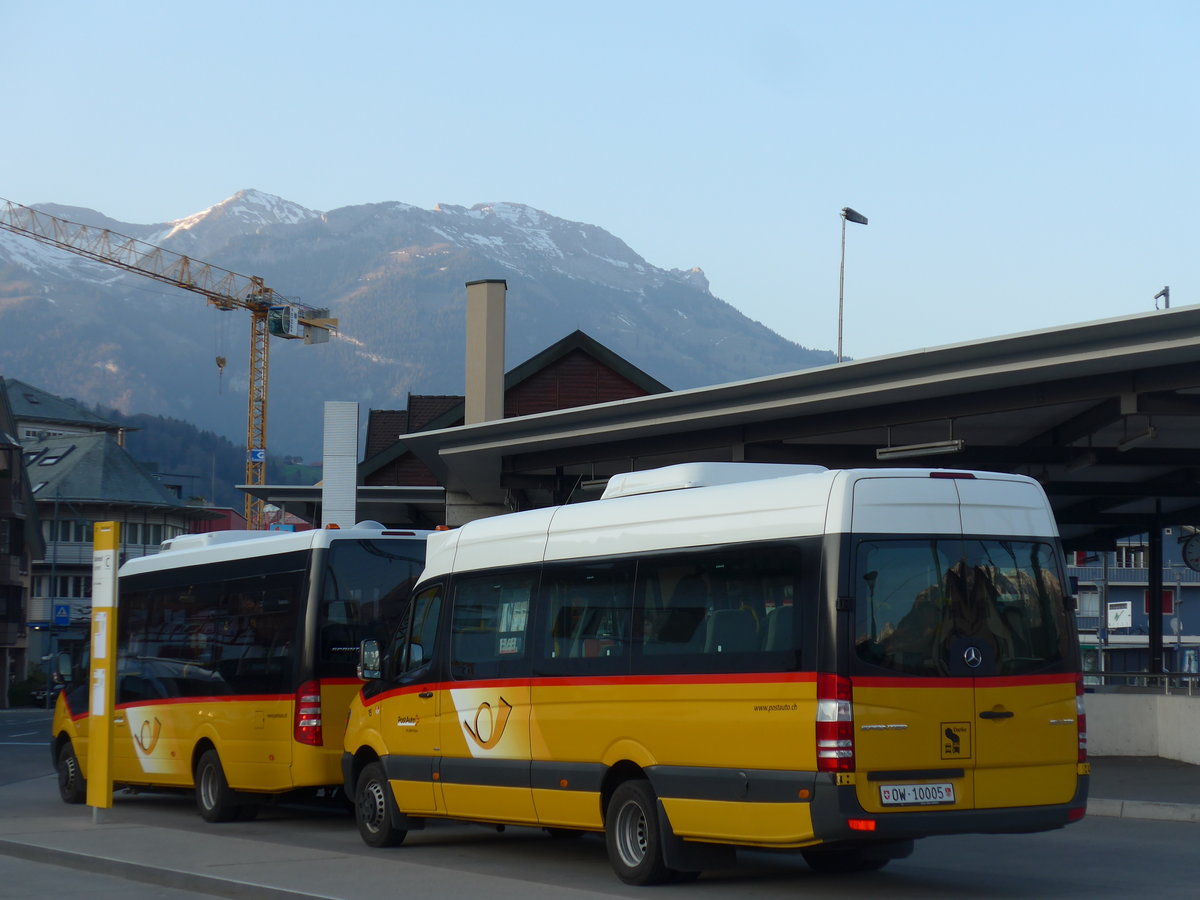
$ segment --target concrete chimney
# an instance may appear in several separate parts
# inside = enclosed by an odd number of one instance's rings
[[[466,368],[464,424],[469,425],[502,419],[504,414],[504,365],[506,281],[498,279],[467,282]]]

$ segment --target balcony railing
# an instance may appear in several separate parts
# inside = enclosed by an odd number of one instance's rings
[[[93,543],[61,541],[47,542],[44,558],[37,561],[39,565],[46,566],[52,563],[59,565],[92,565],[94,549]],[[123,544],[120,551],[122,561],[159,553],[159,544]]]
[[[1067,566],[1067,575],[1077,577],[1080,584],[1101,584],[1107,579],[1108,584],[1146,585],[1149,581],[1149,568],[1131,568],[1109,567],[1106,572],[1103,566],[1089,566],[1083,567]],[[1182,584],[1200,584],[1200,573],[1181,566],[1163,567],[1163,583],[1165,587],[1173,586],[1177,581]]]

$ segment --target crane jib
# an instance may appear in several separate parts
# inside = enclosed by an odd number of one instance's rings
[[[248,486],[265,485],[267,396],[269,365],[269,334],[290,339],[303,339],[305,343],[325,343],[338,325],[337,319],[330,317],[328,309],[305,306],[270,289],[259,276],[245,276],[108,229],[64,219],[0,197],[0,228],[59,249],[200,294],[219,310],[245,309],[251,313],[250,355],[245,479]],[[264,501],[247,492],[245,507],[246,527],[257,530],[264,526]]]

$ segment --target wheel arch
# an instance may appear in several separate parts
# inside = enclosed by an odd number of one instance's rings
[[[602,781],[599,799],[600,805],[601,821],[607,824],[607,815],[609,802],[613,794],[620,785],[631,780],[649,780],[644,768],[631,760],[625,759],[617,762],[608,768]]]
[[[200,760],[207,750],[212,750],[217,753],[218,759],[220,758],[220,753],[216,746],[215,742],[209,737],[201,737],[194,746],[192,751],[189,769],[191,773],[194,785],[197,768]]]

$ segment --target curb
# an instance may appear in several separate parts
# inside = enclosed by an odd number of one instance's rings
[[[0,854],[28,861],[65,867],[96,874],[107,875],[173,889],[197,892],[239,900],[337,900],[324,895],[293,891],[256,883],[219,878],[194,872],[179,871],[123,860],[93,856],[72,851],[0,839]]]
[[[1200,805],[1192,804],[1146,801],[1102,799],[1098,798],[1088,800],[1087,815],[1094,816],[1149,820],[1189,822],[1200,823]]]

